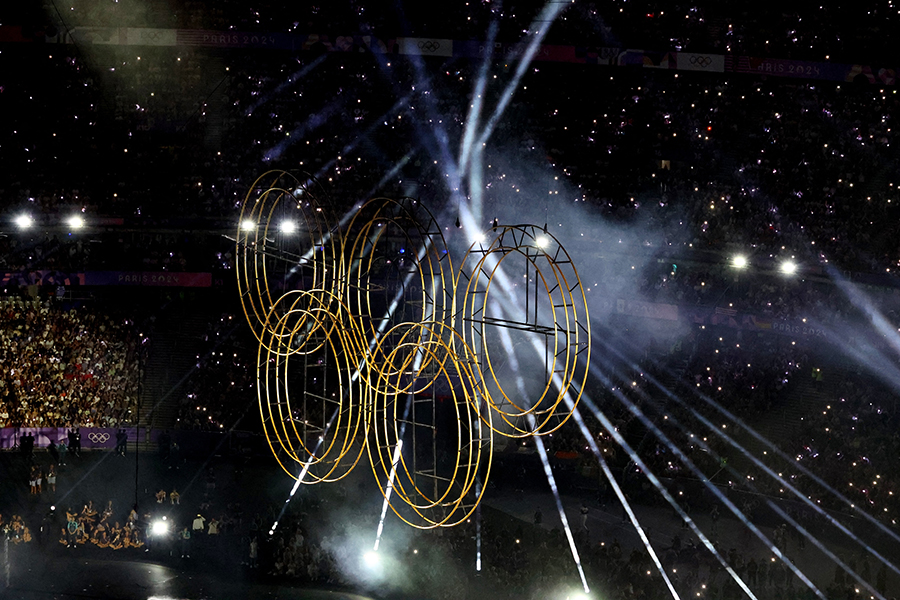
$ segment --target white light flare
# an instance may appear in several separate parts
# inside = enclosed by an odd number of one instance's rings
[[[590,589],[587,582],[577,549],[561,500],[556,483],[541,436],[533,436],[549,483],[554,496],[567,539],[569,543],[571,552],[581,579],[585,594],[590,593]],[[532,428],[535,426],[535,420],[529,412],[528,419],[529,423]]]
[[[791,260],[787,260],[782,262],[779,268],[782,273],[786,275],[792,275],[796,273],[797,269],[797,264]]]
[[[22,214],[13,219],[17,227],[23,230],[28,229],[33,225],[34,221],[30,215],[26,214]]]
[[[388,483],[385,492],[385,496],[374,545],[373,552],[377,553],[383,531],[384,523],[389,505],[398,464],[401,456],[403,442],[401,438],[396,444],[392,461],[392,468],[389,477]]]

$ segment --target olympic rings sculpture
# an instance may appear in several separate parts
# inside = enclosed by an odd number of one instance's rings
[[[356,207],[350,215],[337,215],[314,179],[271,170],[254,181],[242,204],[236,240],[236,274],[243,311],[257,343],[257,393],[264,431],[274,456],[286,474],[306,484],[337,481],[347,477],[365,454],[381,491],[397,517],[416,528],[450,527],[465,521],[479,504],[490,473],[495,435],[515,438],[552,433],[572,414],[584,386],[590,352],[590,328],[585,297],[573,261],[555,237],[531,225],[495,227],[492,239],[470,245],[458,270],[436,218],[418,200],[377,198]],[[524,281],[510,279],[509,271],[524,267]],[[531,347],[528,358],[520,358],[516,346]]]

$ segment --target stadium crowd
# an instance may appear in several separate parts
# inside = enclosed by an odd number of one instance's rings
[[[0,361],[5,366],[0,382],[0,427],[114,427],[136,423],[137,396],[141,374],[138,357],[138,336],[132,323],[85,306],[68,309],[52,301],[23,301],[19,298],[3,298],[0,302]]]

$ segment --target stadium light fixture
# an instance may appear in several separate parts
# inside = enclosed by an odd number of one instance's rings
[[[780,268],[781,272],[787,275],[792,275],[796,273],[797,267],[796,263],[790,260],[786,260],[781,263]]]
[[[15,218],[15,224],[21,229],[27,229],[31,227],[34,223],[33,219],[30,215],[26,214],[21,214]]]
[[[742,269],[746,268],[749,264],[748,260],[745,256],[741,255],[735,255],[732,260],[733,266],[738,269]]]
[[[546,236],[541,236],[537,238],[536,243],[538,247],[542,249],[546,249],[549,245],[550,243],[550,239]]]
[[[169,530],[169,524],[164,518],[161,520],[154,521],[151,527],[151,532],[154,537],[162,536],[167,534]]]
[[[241,222],[240,227],[243,230],[248,231],[252,230],[256,228],[256,222],[250,219],[246,219]]]
[[[381,563],[381,558],[378,552],[373,550],[371,550],[364,553],[363,559],[367,567],[374,570],[380,567]]]
[[[80,215],[76,214],[69,217],[66,222],[70,228],[74,230],[81,229],[85,223],[83,218]]]
[[[296,225],[294,221],[288,220],[284,220],[280,225],[280,229],[282,233],[287,234],[293,234],[296,230]]]

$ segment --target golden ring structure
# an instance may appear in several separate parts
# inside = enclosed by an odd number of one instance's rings
[[[336,215],[313,179],[271,170],[255,180],[242,203],[236,243],[238,289],[245,317],[257,341],[257,392],[263,428],[273,455],[286,473],[305,484],[337,481],[349,475],[365,453],[382,494],[398,517],[416,528],[450,527],[465,521],[478,506],[490,474],[495,434],[515,438],[552,433],[572,414],[585,382],[590,351],[590,330],[585,298],[573,261],[555,237],[531,225],[496,227],[490,240],[469,246],[457,271],[438,221],[416,198],[377,198],[355,207],[350,214]]]

